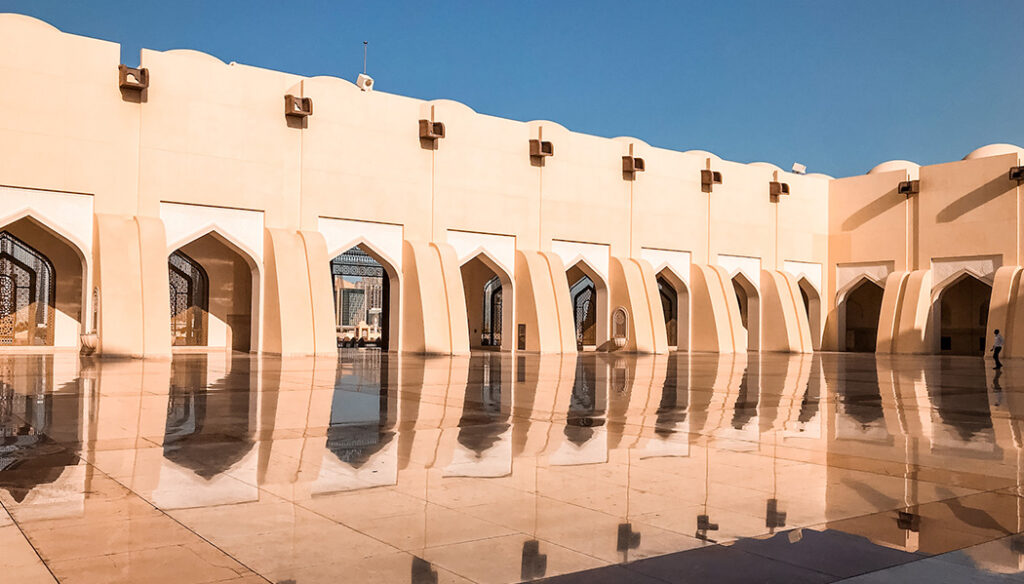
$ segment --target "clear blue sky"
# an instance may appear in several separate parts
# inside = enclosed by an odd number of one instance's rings
[[[797,160],[810,170],[841,176],[864,173],[877,162],[900,157],[927,164],[958,160],[975,147],[994,142],[1024,143],[1024,0],[854,0],[661,2],[583,1],[446,2],[365,0],[361,2],[302,1],[266,2],[176,0],[144,1],[0,0],[0,11],[30,14],[69,32],[120,42],[124,62],[137,65],[139,49],[192,48],[232,61],[306,75],[333,75],[353,80],[361,68],[363,39],[370,41],[369,70],[380,90],[426,99],[450,98],[484,113],[520,120],[550,119],[576,131],[605,136],[631,135],[657,146],[681,150],[704,149],[734,161],[769,161],[788,169]]]

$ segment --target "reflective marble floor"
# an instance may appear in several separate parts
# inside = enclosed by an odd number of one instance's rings
[[[963,357],[877,357],[863,354],[765,355],[549,356],[484,353],[463,358],[397,356],[353,348],[332,359],[182,354],[169,361],[93,361],[66,354],[0,356],[0,582],[7,583],[430,583],[547,581],[555,583],[664,582],[1024,582],[1024,391],[1024,364],[1010,363],[999,377],[979,359]]]

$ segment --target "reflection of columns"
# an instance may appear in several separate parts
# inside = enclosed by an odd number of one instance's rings
[[[566,394],[559,394],[556,406],[556,416],[566,415],[563,424],[553,423],[549,429],[549,438],[546,451],[551,466],[566,466],[608,462],[608,432],[604,427],[609,398],[609,387],[612,382],[612,371],[604,357],[596,354],[577,357],[574,381]]]
[[[583,358],[574,353],[559,355],[520,355],[516,357],[516,389],[514,393],[513,412],[516,422],[513,426],[513,454],[518,457],[535,457],[547,451],[550,440],[555,437],[554,428],[561,427],[561,422],[557,422],[564,414],[564,407],[569,400],[574,386],[577,360]]]

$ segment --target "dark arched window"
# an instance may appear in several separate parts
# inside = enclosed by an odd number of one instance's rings
[[[500,280],[496,275],[485,284],[483,298],[483,336],[484,344],[491,346],[500,346],[502,329],[502,298],[503,288]]]
[[[676,346],[678,342],[677,335],[677,325],[678,321],[676,311],[677,311],[678,297],[674,288],[664,279],[660,277],[657,280],[662,306],[664,319],[666,324],[667,341],[669,346]]]
[[[574,319],[576,330],[577,345],[582,346],[596,345],[596,311],[595,307],[596,297],[596,291],[593,281],[588,277],[584,276],[570,287],[570,291],[573,299]]]
[[[54,337],[55,280],[55,270],[48,258],[24,242],[4,230],[0,235],[0,345],[52,345]]]
[[[175,251],[169,258],[169,283],[172,341],[173,345],[200,346],[207,344],[206,320],[209,307],[209,278],[200,264],[180,251]]]

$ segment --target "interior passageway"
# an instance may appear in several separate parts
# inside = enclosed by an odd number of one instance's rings
[[[334,296],[336,334],[339,347],[378,347],[384,350],[390,350],[397,331],[398,319],[393,316],[392,306],[398,306],[397,270],[366,244],[361,244],[347,250],[332,259],[330,265]]]
[[[513,350],[514,346],[513,315],[509,305],[512,297],[512,279],[495,261],[485,254],[481,253],[465,262],[461,268],[461,272],[465,297],[470,344],[471,349]]]
[[[176,346],[222,348],[240,351],[249,351],[255,347],[257,306],[254,290],[258,290],[258,273],[255,262],[250,255],[216,232],[210,232],[180,247],[169,255],[168,263],[172,344]]]
[[[992,287],[978,278],[968,274],[964,274],[953,282],[941,289],[936,302],[938,307],[940,328],[939,339],[939,352],[946,354],[969,355],[980,355],[985,353],[987,337],[991,332],[986,330]]]
[[[883,295],[883,288],[869,279],[862,279],[840,300],[839,307],[843,321],[843,325],[840,334],[840,350],[855,352],[875,352]]]
[[[0,228],[0,346],[43,346],[78,347],[80,333],[85,332],[85,260],[80,248],[33,217],[24,217]]]

